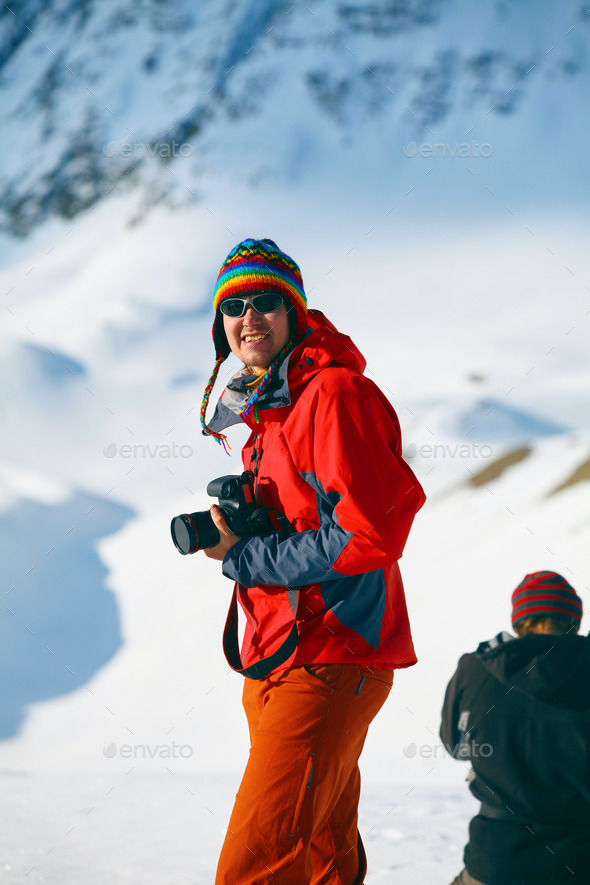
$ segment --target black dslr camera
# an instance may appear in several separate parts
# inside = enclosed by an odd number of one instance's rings
[[[219,507],[231,531],[238,535],[255,535],[274,530],[269,515],[269,508],[258,505],[255,499],[253,471],[246,471],[239,475],[226,475],[213,480],[207,485],[207,495],[219,498]],[[176,516],[172,519],[171,526],[172,541],[182,555],[191,554],[198,550],[216,546],[220,540],[220,535],[208,510]]]

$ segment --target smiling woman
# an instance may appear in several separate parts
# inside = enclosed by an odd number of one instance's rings
[[[252,432],[242,451],[242,465],[251,478],[250,503],[276,516],[273,528],[253,529],[238,537],[226,521],[223,506],[210,509],[219,540],[203,547],[204,555],[220,562],[223,574],[235,582],[223,644],[229,666],[246,678],[243,699],[252,745],[218,864],[216,885],[244,885],[248,883],[294,885],[338,879],[343,885],[364,882],[366,860],[357,820],[360,785],[358,762],[369,726],[391,691],[394,669],[412,666],[416,661],[398,564],[413,518],[424,502],[424,491],[403,459],[398,418],[386,397],[363,373],[366,362],[350,338],[338,331],[319,309],[308,310],[299,266],[270,239],[248,239],[237,245],[222,265],[213,296],[216,363],[203,399],[201,418],[204,434],[225,442],[224,430],[242,420]],[[228,383],[208,425],[205,420],[206,405],[221,364],[231,351],[246,364]],[[240,647],[237,631],[239,604],[247,626]]]

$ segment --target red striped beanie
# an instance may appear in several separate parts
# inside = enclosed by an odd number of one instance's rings
[[[526,575],[514,591],[512,595],[512,627],[520,621],[531,616],[540,617],[571,618],[579,624],[583,615],[582,601],[572,586],[560,575],[551,571],[540,571]]]

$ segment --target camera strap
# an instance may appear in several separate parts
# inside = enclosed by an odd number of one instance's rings
[[[298,588],[285,588],[293,615],[293,625],[289,634],[280,647],[268,657],[247,667],[243,666],[239,649],[238,634],[238,618],[237,585],[235,586],[223,634],[223,647],[226,658],[233,670],[250,679],[264,679],[291,656],[296,648],[298,640],[297,613],[300,595]]]

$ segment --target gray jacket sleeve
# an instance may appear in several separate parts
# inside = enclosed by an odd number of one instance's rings
[[[342,574],[333,570],[332,566],[353,535],[339,527],[335,521],[317,528],[289,535],[279,531],[243,538],[230,549],[223,562],[222,569],[224,575],[248,587],[259,585],[294,587],[343,578]]]

